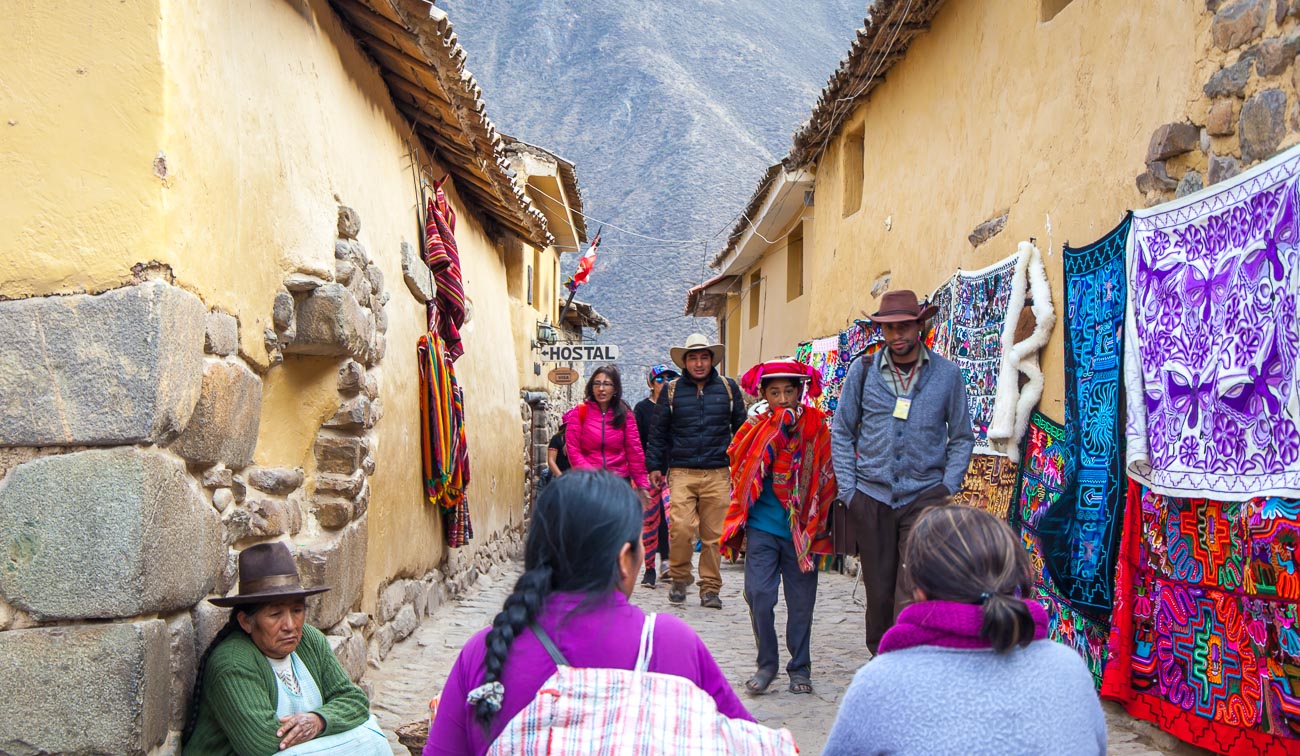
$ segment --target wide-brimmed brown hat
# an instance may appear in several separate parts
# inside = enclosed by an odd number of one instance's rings
[[[925,321],[934,315],[938,310],[937,306],[931,304],[922,308],[914,291],[908,290],[887,291],[882,297],[879,310],[868,317],[872,323],[889,323],[913,321]]]
[[[707,350],[712,353],[714,366],[721,365],[725,355],[725,348],[722,344],[710,343],[707,337],[699,332],[688,337],[684,346],[671,348],[670,353],[673,362],[680,368],[685,370],[684,357],[688,352]]]
[[[304,588],[301,584],[294,559],[287,546],[279,541],[254,545],[243,550],[238,557],[238,596],[212,598],[208,601],[217,606],[226,607],[285,600],[313,595],[330,590],[330,586]]]

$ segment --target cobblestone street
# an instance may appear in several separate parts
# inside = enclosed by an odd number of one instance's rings
[[[743,566],[723,564],[723,610],[702,609],[692,588],[684,607],[669,606],[664,584],[655,589],[637,588],[632,600],[647,611],[672,613],[688,621],[703,638],[754,717],[768,726],[790,728],[804,754],[820,754],[844,692],[855,671],[866,661],[861,585],[855,579],[834,573],[821,575],[814,625],[813,650],[815,695],[789,694],[783,671],[764,697],[750,698],[744,694],[743,683],[753,671],[754,647],[747,612],[742,596]],[[402,724],[427,716],[427,702],[440,690],[460,648],[471,635],[489,623],[513,585],[520,566],[512,565],[496,574],[482,576],[469,597],[449,605],[428,620],[406,641],[395,646],[380,668],[371,670],[367,677],[374,687],[373,707],[397,754],[406,754],[393,733]],[[1146,723],[1131,719],[1116,706],[1105,704],[1109,730],[1109,753],[1119,756],[1181,755],[1207,753],[1182,743]],[[778,633],[783,636],[784,606],[778,603]]]

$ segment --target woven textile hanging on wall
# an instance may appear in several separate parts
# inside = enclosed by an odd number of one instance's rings
[[[952,498],[953,503],[962,504],[985,510],[1003,520],[1008,519],[1010,505],[1015,495],[1018,472],[1018,465],[1006,457],[994,455],[977,454],[973,455],[961,488]]]
[[[1081,248],[1065,246],[1063,264],[1066,300],[1066,333],[1065,390],[1067,446],[1076,456],[1072,462],[1073,478],[1047,518],[1060,541],[1056,547],[1064,558],[1054,560],[1058,590],[1077,610],[1101,622],[1110,614],[1114,582],[1114,566],[1121,533],[1121,517],[1126,487],[1123,471],[1123,429],[1120,423],[1121,360],[1126,294],[1124,259],[1131,218],[1127,217],[1099,240]]]
[[[464,404],[463,393],[456,379],[453,363],[437,333],[432,331],[418,339],[417,356],[420,373],[420,423],[423,476],[427,500],[442,511],[446,537],[449,547],[465,546],[473,537],[467,493],[470,476],[469,454],[464,425]]]
[[[927,342],[935,351],[956,363],[963,373],[976,446],[975,453],[998,454],[988,442],[988,428],[992,420],[1002,357],[1002,336],[1012,295],[1012,284],[1020,257],[1019,253],[979,271],[958,273],[935,292],[931,299],[940,309],[933,320],[934,325]]]
[[[1300,210],[1297,206],[1297,174],[1300,170],[1300,149],[1292,149],[1236,177],[1171,203],[1134,212],[1128,247],[1129,314],[1126,327],[1126,355],[1128,472],[1131,477],[1163,494],[1242,501],[1258,496],[1300,496],[1300,375],[1300,323],[1296,320],[1300,294]]]
[[[1049,618],[1049,637],[1074,649],[1081,655],[1099,686],[1107,654],[1108,622],[1085,615],[1075,609],[1061,593],[1048,561],[1061,561],[1062,555],[1053,552],[1059,539],[1054,529],[1048,531],[1050,510],[1057,504],[1073,477],[1071,467],[1074,452],[1067,442],[1065,428],[1035,411],[1026,436],[1014,502],[1010,514],[1012,528],[1019,534],[1033,564],[1036,593]]]
[[[1288,499],[1260,498],[1237,502],[1167,497],[1133,483],[1129,489],[1111,640],[1112,658],[1106,669],[1101,695],[1121,701],[1132,715],[1151,721],[1183,740],[1226,754],[1292,753],[1300,749],[1300,583],[1295,557],[1300,541],[1300,503]]]

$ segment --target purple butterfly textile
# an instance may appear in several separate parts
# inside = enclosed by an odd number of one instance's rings
[[[1296,311],[1300,301],[1300,149],[1291,149],[1239,176],[1173,202],[1135,212],[1126,250],[1130,296],[1126,322],[1125,377],[1128,398],[1127,461],[1129,475],[1163,495],[1237,501],[1266,496],[1300,497],[1300,388],[1296,368],[1300,342]]]

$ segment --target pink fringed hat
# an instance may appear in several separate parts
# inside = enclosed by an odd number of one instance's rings
[[[819,372],[807,365],[788,358],[779,358],[758,364],[745,373],[740,380],[741,389],[752,395],[758,396],[761,392],[761,384],[764,379],[775,378],[787,378],[807,383],[806,392],[809,397],[814,399],[820,396],[822,392],[821,380]]]

